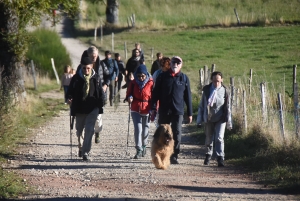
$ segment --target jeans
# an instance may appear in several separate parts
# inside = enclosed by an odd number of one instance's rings
[[[111,102],[114,98],[116,93],[115,88],[115,81],[113,80],[112,79],[109,85],[109,99]]]
[[[181,138],[182,130],[181,132],[182,127],[183,115],[171,115],[159,114],[158,124],[171,124],[172,132],[173,132],[174,146],[174,156],[177,158],[180,151]]]
[[[69,86],[67,85],[65,85],[63,86],[64,90],[64,95],[65,103],[67,103],[68,97],[67,98],[67,93]]]
[[[207,154],[212,156],[213,152],[213,143],[215,140],[215,151],[218,157],[222,157],[224,159],[225,154],[224,151],[224,136],[226,124],[226,122],[219,121],[217,122],[209,122],[205,123],[205,130],[206,138],[205,142],[206,148],[206,154]]]
[[[146,146],[148,142],[149,132],[149,115],[145,116],[143,116],[136,112],[131,112],[131,114],[134,126],[134,136],[136,148],[138,150],[142,150],[142,146]]]

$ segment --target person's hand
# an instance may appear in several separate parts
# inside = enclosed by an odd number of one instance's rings
[[[103,84],[103,88],[102,86],[104,92],[106,92],[107,88],[107,87],[106,83],[104,86]]]
[[[116,83],[118,81],[118,77],[116,77],[115,79]]]
[[[72,103],[72,99],[68,99],[67,102],[68,105],[71,105]]]
[[[192,123],[192,116],[189,116],[188,119],[188,124]]]
[[[150,119],[152,123],[155,119],[156,117],[156,110],[151,110],[150,113]]]
[[[131,96],[129,97],[128,98],[128,103],[131,104],[133,100],[133,97]]]
[[[201,124],[197,124],[197,128],[200,128],[201,130],[202,126]]]

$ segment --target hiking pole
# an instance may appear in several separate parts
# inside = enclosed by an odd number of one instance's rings
[[[70,115],[70,150],[71,160],[72,158],[72,131],[73,129],[75,116],[71,116],[71,112]]]

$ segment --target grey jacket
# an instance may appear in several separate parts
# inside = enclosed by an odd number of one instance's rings
[[[208,121],[208,106],[208,101],[210,94],[210,88],[212,84],[211,82],[209,85],[204,86],[203,91],[202,97],[198,108],[197,123],[197,124],[201,124],[209,122]],[[225,122],[226,122],[227,128],[230,129],[232,128],[232,120],[230,108],[230,103],[228,89],[225,85],[222,84],[222,85],[225,89],[225,100],[223,110],[223,114],[222,121]]]

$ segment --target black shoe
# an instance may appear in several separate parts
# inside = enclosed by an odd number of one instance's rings
[[[137,150],[137,152],[135,156],[134,155],[134,159],[140,159],[142,156],[142,150]]]
[[[224,161],[223,157],[219,156],[217,160],[218,164],[218,167],[224,167],[225,165],[224,166]]]
[[[124,89],[127,88],[127,84],[125,84],[120,88]]]
[[[211,156],[212,155],[206,154],[206,157],[204,161],[204,165],[209,165],[210,164]]]
[[[82,157],[82,151],[80,149],[78,152],[78,157]]]
[[[84,154],[86,155],[83,155],[83,161],[88,161],[89,159],[88,155]]]
[[[110,101],[110,106],[112,106],[113,105],[113,101],[111,99]]]
[[[100,140],[99,133],[95,133],[95,143],[100,143]]]
[[[179,164],[178,159],[177,161],[177,157],[173,156],[171,156],[170,160],[171,164]]]
[[[142,146],[142,150],[143,148],[142,152],[142,156],[143,158],[146,154],[146,145],[144,146]]]

